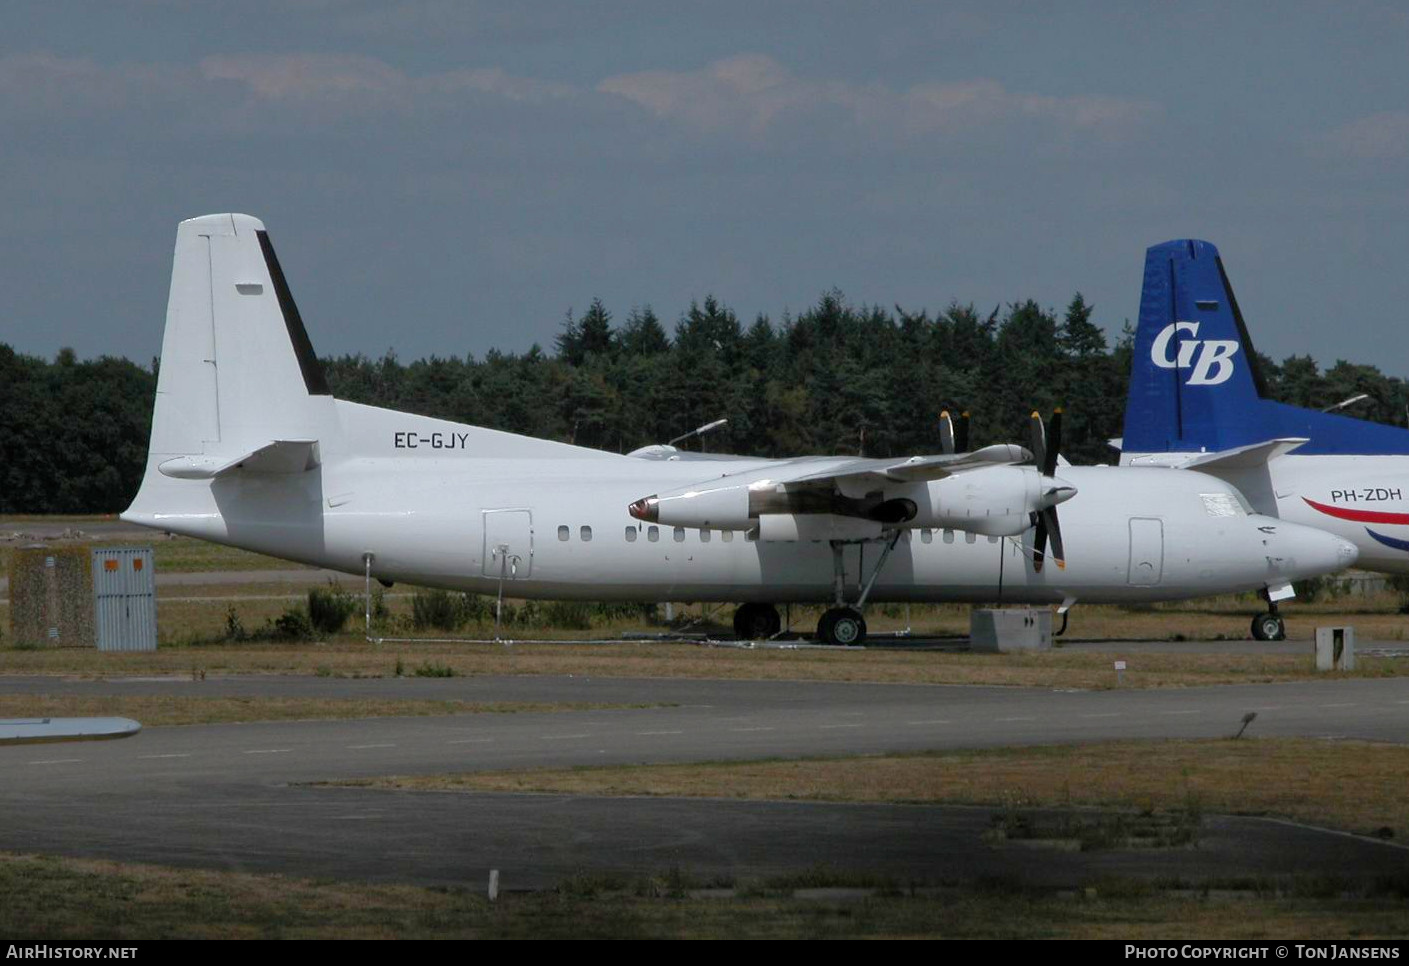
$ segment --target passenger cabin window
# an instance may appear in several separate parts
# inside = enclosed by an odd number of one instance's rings
[[[922,543],[928,544],[933,542],[933,531],[929,529],[925,529],[921,531],[921,537]]]
[[[942,541],[946,544],[952,544],[954,541],[954,531],[950,529],[946,529],[942,531]]]
[[[567,541],[569,538],[569,527],[565,525],[560,525],[557,531],[558,539],[561,541]]]
[[[675,527],[673,531],[673,537],[676,542],[684,542],[686,533],[685,529],[682,527]]]
[[[711,538],[711,532],[708,530],[701,530],[699,536],[702,543],[710,542]]]
[[[625,538],[627,542],[635,542],[638,538],[638,532],[636,527],[632,526],[627,526],[625,529]]]
[[[733,531],[729,530],[726,530],[721,532],[721,538],[723,542],[732,542],[734,535]]]
[[[965,532],[965,542],[973,545],[976,541],[977,535],[972,532]]]
[[[651,542],[658,542],[659,538],[659,528],[653,525],[648,528],[647,532],[648,540]]]
[[[585,525],[580,528],[580,537],[583,542],[590,542],[592,539],[592,530],[590,526]]]

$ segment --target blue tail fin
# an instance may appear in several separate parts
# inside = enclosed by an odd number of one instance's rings
[[[1216,246],[1204,241],[1178,239],[1147,249],[1138,328],[1136,335],[1122,449],[1128,453],[1218,451],[1284,437],[1307,437],[1310,441],[1296,451],[1300,454],[1409,454],[1409,430],[1287,405],[1268,399],[1255,352]]]

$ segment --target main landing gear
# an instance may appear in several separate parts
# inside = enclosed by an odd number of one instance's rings
[[[1254,616],[1251,625],[1251,633],[1255,640],[1262,641],[1280,641],[1285,640],[1286,636],[1285,622],[1278,612],[1277,601],[1271,601],[1264,590],[1263,597],[1268,600],[1269,606],[1268,612]]]
[[[890,534],[864,586],[853,605],[845,602],[846,581],[843,552],[846,544],[842,541],[831,541],[834,564],[834,604],[820,617],[815,638],[821,643],[836,646],[858,646],[864,643],[868,629],[862,612],[868,597],[890,554],[899,540],[902,531],[896,530]],[[764,640],[777,636],[782,626],[777,609],[770,604],[750,602],[737,607],[734,616],[734,632],[739,640]]]
[[[888,558],[901,536],[902,531],[896,529],[889,536],[864,587],[853,605],[848,605],[845,600],[845,585],[844,542],[831,541],[834,566],[834,605],[823,614],[819,621],[816,636],[819,642],[835,646],[858,646],[864,644],[867,633],[867,626],[862,612],[870,593]]]
[[[819,640],[829,645],[852,646],[864,643],[867,632],[867,625],[861,612],[851,607],[835,607],[825,611],[819,621],[816,635]]]
[[[765,640],[773,637],[781,631],[781,618],[776,608],[770,604],[760,603],[745,603],[736,609],[733,620],[735,635],[741,640]]]

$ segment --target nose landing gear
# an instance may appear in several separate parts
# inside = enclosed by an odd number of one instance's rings
[[[1265,613],[1255,616],[1252,621],[1251,632],[1254,639],[1261,641],[1280,641],[1286,638],[1285,622],[1279,613],[1277,601],[1272,599],[1270,594],[1264,590],[1262,595],[1268,602],[1269,610]]]

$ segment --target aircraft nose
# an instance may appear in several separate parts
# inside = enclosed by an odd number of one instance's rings
[[[1315,528],[1279,522],[1278,526],[1277,555],[1273,562],[1288,579],[1300,579],[1340,571],[1353,565],[1359,557],[1359,550],[1354,544],[1336,535]]]
[[[1342,538],[1336,538],[1338,541],[1337,553],[1341,561],[1340,568],[1347,568],[1351,566],[1358,560],[1359,552],[1359,548],[1354,544],[1349,541]]]

